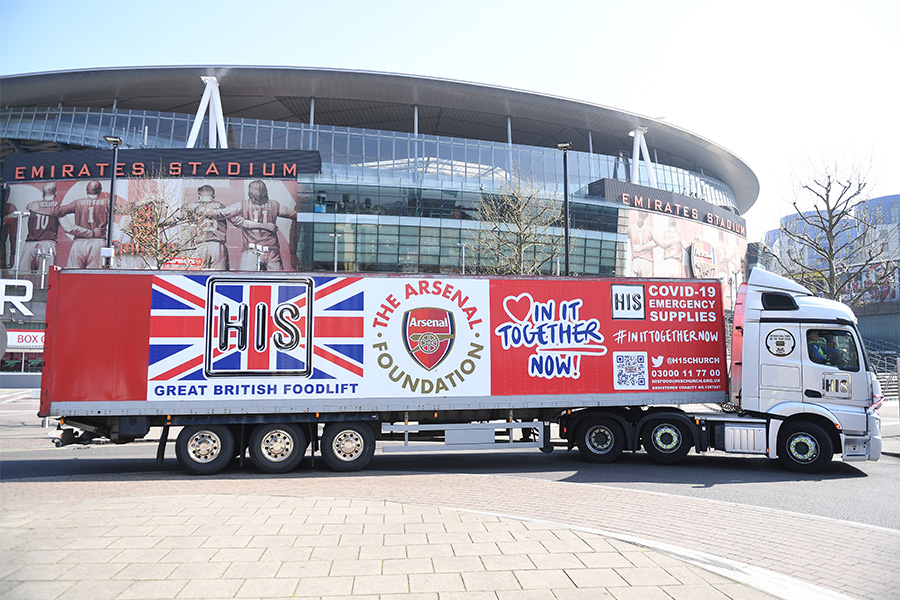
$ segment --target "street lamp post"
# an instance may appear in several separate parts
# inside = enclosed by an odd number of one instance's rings
[[[248,246],[249,250],[256,256],[257,260],[257,270],[258,272],[262,270],[262,258],[269,252],[269,247],[257,244],[251,243]]]
[[[458,243],[457,246],[461,248],[461,274],[465,275],[466,256],[465,251],[466,247],[466,243]]]
[[[104,140],[113,146],[113,158],[111,168],[111,177],[109,197],[109,204],[106,243],[109,260],[109,268],[113,268],[114,260],[112,246],[113,227],[115,204],[115,195],[117,168],[118,147],[122,144],[122,139],[115,136],[104,136]]]
[[[334,250],[333,269],[336,274],[338,269],[337,266],[338,258],[337,260],[338,245],[338,241],[343,235],[339,233],[331,233],[328,235],[334,239]]]
[[[49,248],[46,250],[37,250],[36,253],[41,259],[41,282],[40,286],[42,290],[45,288],[46,277],[47,273],[47,260],[53,257],[53,250]]]
[[[16,238],[15,259],[15,276],[18,280],[21,260],[21,245],[22,223],[22,218],[30,216],[31,213],[27,211],[16,211],[11,214],[17,218]]]
[[[567,159],[567,151],[572,148],[572,144],[568,142],[557,144],[558,149],[563,150],[564,192],[564,262],[565,276],[570,276],[570,271],[569,248],[570,246],[569,213],[568,178]]]

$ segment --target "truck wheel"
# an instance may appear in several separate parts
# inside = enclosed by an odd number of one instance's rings
[[[647,423],[644,427],[642,436],[643,446],[648,455],[657,462],[665,464],[672,464],[680,461],[686,457],[690,449],[691,435],[687,427],[683,424],[676,421],[656,420]]]
[[[216,473],[224,469],[230,462],[234,456],[235,446],[233,434],[227,426],[221,425],[208,425],[198,426],[185,426],[179,434],[176,441],[176,455],[179,462],[184,469],[194,474],[207,475]]]
[[[625,444],[624,433],[620,425],[612,419],[600,418],[589,418],[582,422],[578,429],[577,436],[577,442],[580,454],[587,460],[596,463],[607,463],[615,461],[621,454]]]
[[[255,466],[262,471],[268,473],[286,473],[297,467],[305,454],[308,444],[305,435],[297,425],[291,424],[261,424],[254,429],[250,438],[249,447],[251,459]]]
[[[834,452],[833,443],[830,437],[823,428],[813,423],[804,421],[799,421],[785,425],[779,434],[778,458],[782,465],[789,470],[806,473],[818,473],[824,470],[831,462]]]
[[[324,429],[321,441],[321,452],[324,462],[333,470],[342,472],[357,471],[366,467],[370,462],[375,450],[375,437],[371,428],[363,422],[339,422],[327,425]]]

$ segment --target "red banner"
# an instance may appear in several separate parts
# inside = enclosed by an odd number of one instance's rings
[[[707,391],[727,391],[727,374],[721,288],[717,282],[648,280],[580,281],[499,279],[491,281],[492,391],[495,395],[511,395]]]

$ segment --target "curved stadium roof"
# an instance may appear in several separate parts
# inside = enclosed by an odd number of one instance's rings
[[[637,126],[648,126],[647,141],[658,162],[696,172],[703,172],[724,182],[733,190],[738,210],[743,214],[755,203],[760,189],[757,177],[740,158],[711,141],[661,121],[591,103],[501,87],[427,77],[372,72],[299,67],[191,66],[86,69],[0,77],[0,102],[5,106],[72,106],[98,108],[117,108],[195,114],[204,89],[200,76],[217,76],[226,117],[302,122],[309,122],[311,98],[315,98],[315,124],[413,132],[413,104],[419,107],[419,133],[502,142],[507,142],[507,116],[511,117],[512,139],[515,144],[553,147],[559,142],[572,142],[575,150],[587,152],[590,130],[594,153],[610,155],[631,151],[633,139],[627,134]]]

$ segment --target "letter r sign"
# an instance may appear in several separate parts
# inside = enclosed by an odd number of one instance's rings
[[[0,287],[2,287],[2,294],[0,294],[0,314],[5,314],[6,310],[6,303],[8,302],[23,315],[30,316],[34,316],[33,312],[25,306],[25,303],[31,301],[33,296],[33,283],[28,280],[14,280],[0,279]],[[17,287],[23,289],[24,293],[18,294],[11,294],[10,292]]]

